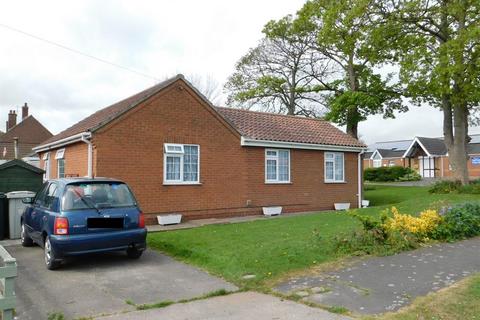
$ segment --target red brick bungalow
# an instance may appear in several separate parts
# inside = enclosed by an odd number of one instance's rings
[[[179,75],[93,114],[36,147],[43,165],[49,169],[50,178],[69,176],[97,176],[118,178],[128,183],[132,188],[144,212],[154,219],[154,214],[181,213],[187,219],[241,215],[260,214],[263,206],[282,206],[285,212],[332,209],[335,202],[350,202],[352,207],[357,207],[361,197],[361,153],[365,146],[325,121],[319,120],[226,108],[215,107],[188,82]]]

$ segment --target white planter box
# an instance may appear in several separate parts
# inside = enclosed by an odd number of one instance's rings
[[[369,206],[369,200],[362,200],[362,207],[365,208]]]
[[[158,224],[163,225],[179,224],[181,221],[182,215],[180,214],[170,214],[168,215],[161,215],[157,216]]]
[[[276,206],[278,207],[263,207],[263,214],[266,216],[273,216],[280,215],[282,212],[282,207],[280,206]]]
[[[334,203],[335,210],[348,210],[350,207],[350,203]]]

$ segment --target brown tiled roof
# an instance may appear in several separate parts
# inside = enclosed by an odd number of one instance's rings
[[[19,138],[19,142],[30,143],[37,144],[52,136],[52,133],[39,122],[34,116],[30,115],[13,127],[7,132],[0,136],[0,142],[12,142],[15,137]]]
[[[183,76],[179,75],[170,79],[169,79],[136,94],[128,98],[100,110],[91,115],[56,135],[41,143],[42,145],[66,138],[76,134],[88,131],[107,123],[127,111],[134,107],[144,100],[148,98],[177,80]]]
[[[237,109],[214,107],[224,119],[243,136],[253,139],[264,140],[318,144],[359,147],[366,147],[357,140],[347,135],[326,121],[299,117],[249,111]],[[161,90],[179,79],[183,79],[186,83],[190,85],[181,74],[176,76],[130,97],[98,111],[67,129],[45,141],[42,142],[42,145],[53,142],[87,131],[92,131],[105,124],[138,105],[138,104],[159,92]],[[201,95],[193,86],[193,90]]]
[[[14,159],[14,138],[18,138],[18,142],[19,156],[20,158],[32,153],[32,148],[48,138],[53,137],[49,130],[44,127],[36,118],[30,115],[12,128],[7,132],[0,136],[0,159],[4,160],[7,159]],[[3,155],[4,149],[6,152],[4,157]]]
[[[283,115],[261,112],[250,111],[239,109],[220,107],[215,108],[240,132],[242,136],[252,139],[259,140],[278,141],[300,143],[329,145],[359,147],[365,147],[365,145],[335,127],[327,121],[323,120],[294,116]]]

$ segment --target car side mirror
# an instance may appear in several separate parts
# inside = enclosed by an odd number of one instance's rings
[[[34,200],[34,198],[30,197],[26,197],[28,198],[23,198],[22,201],[22,203],[27,204],[33,204]]]

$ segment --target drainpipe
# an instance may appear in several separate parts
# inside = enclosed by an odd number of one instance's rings
[[[365,152],[365,150],[362,150],[358,155],[358,208],[361,208],[362,206],[363,195],[362,181],[362,174],[363,176],[362,167],[362,156]]]
[[[93,176],[93,146],[91,141],[90,141],[88,136],[82,136],[81,141],[87,144],[88,150],[87,170],[87,174],[88,178],[92,178]]]
[[[15,137],[13,138],[14,142],[14,159],[18,159],[19,155],[18,142],[18,137]]]

